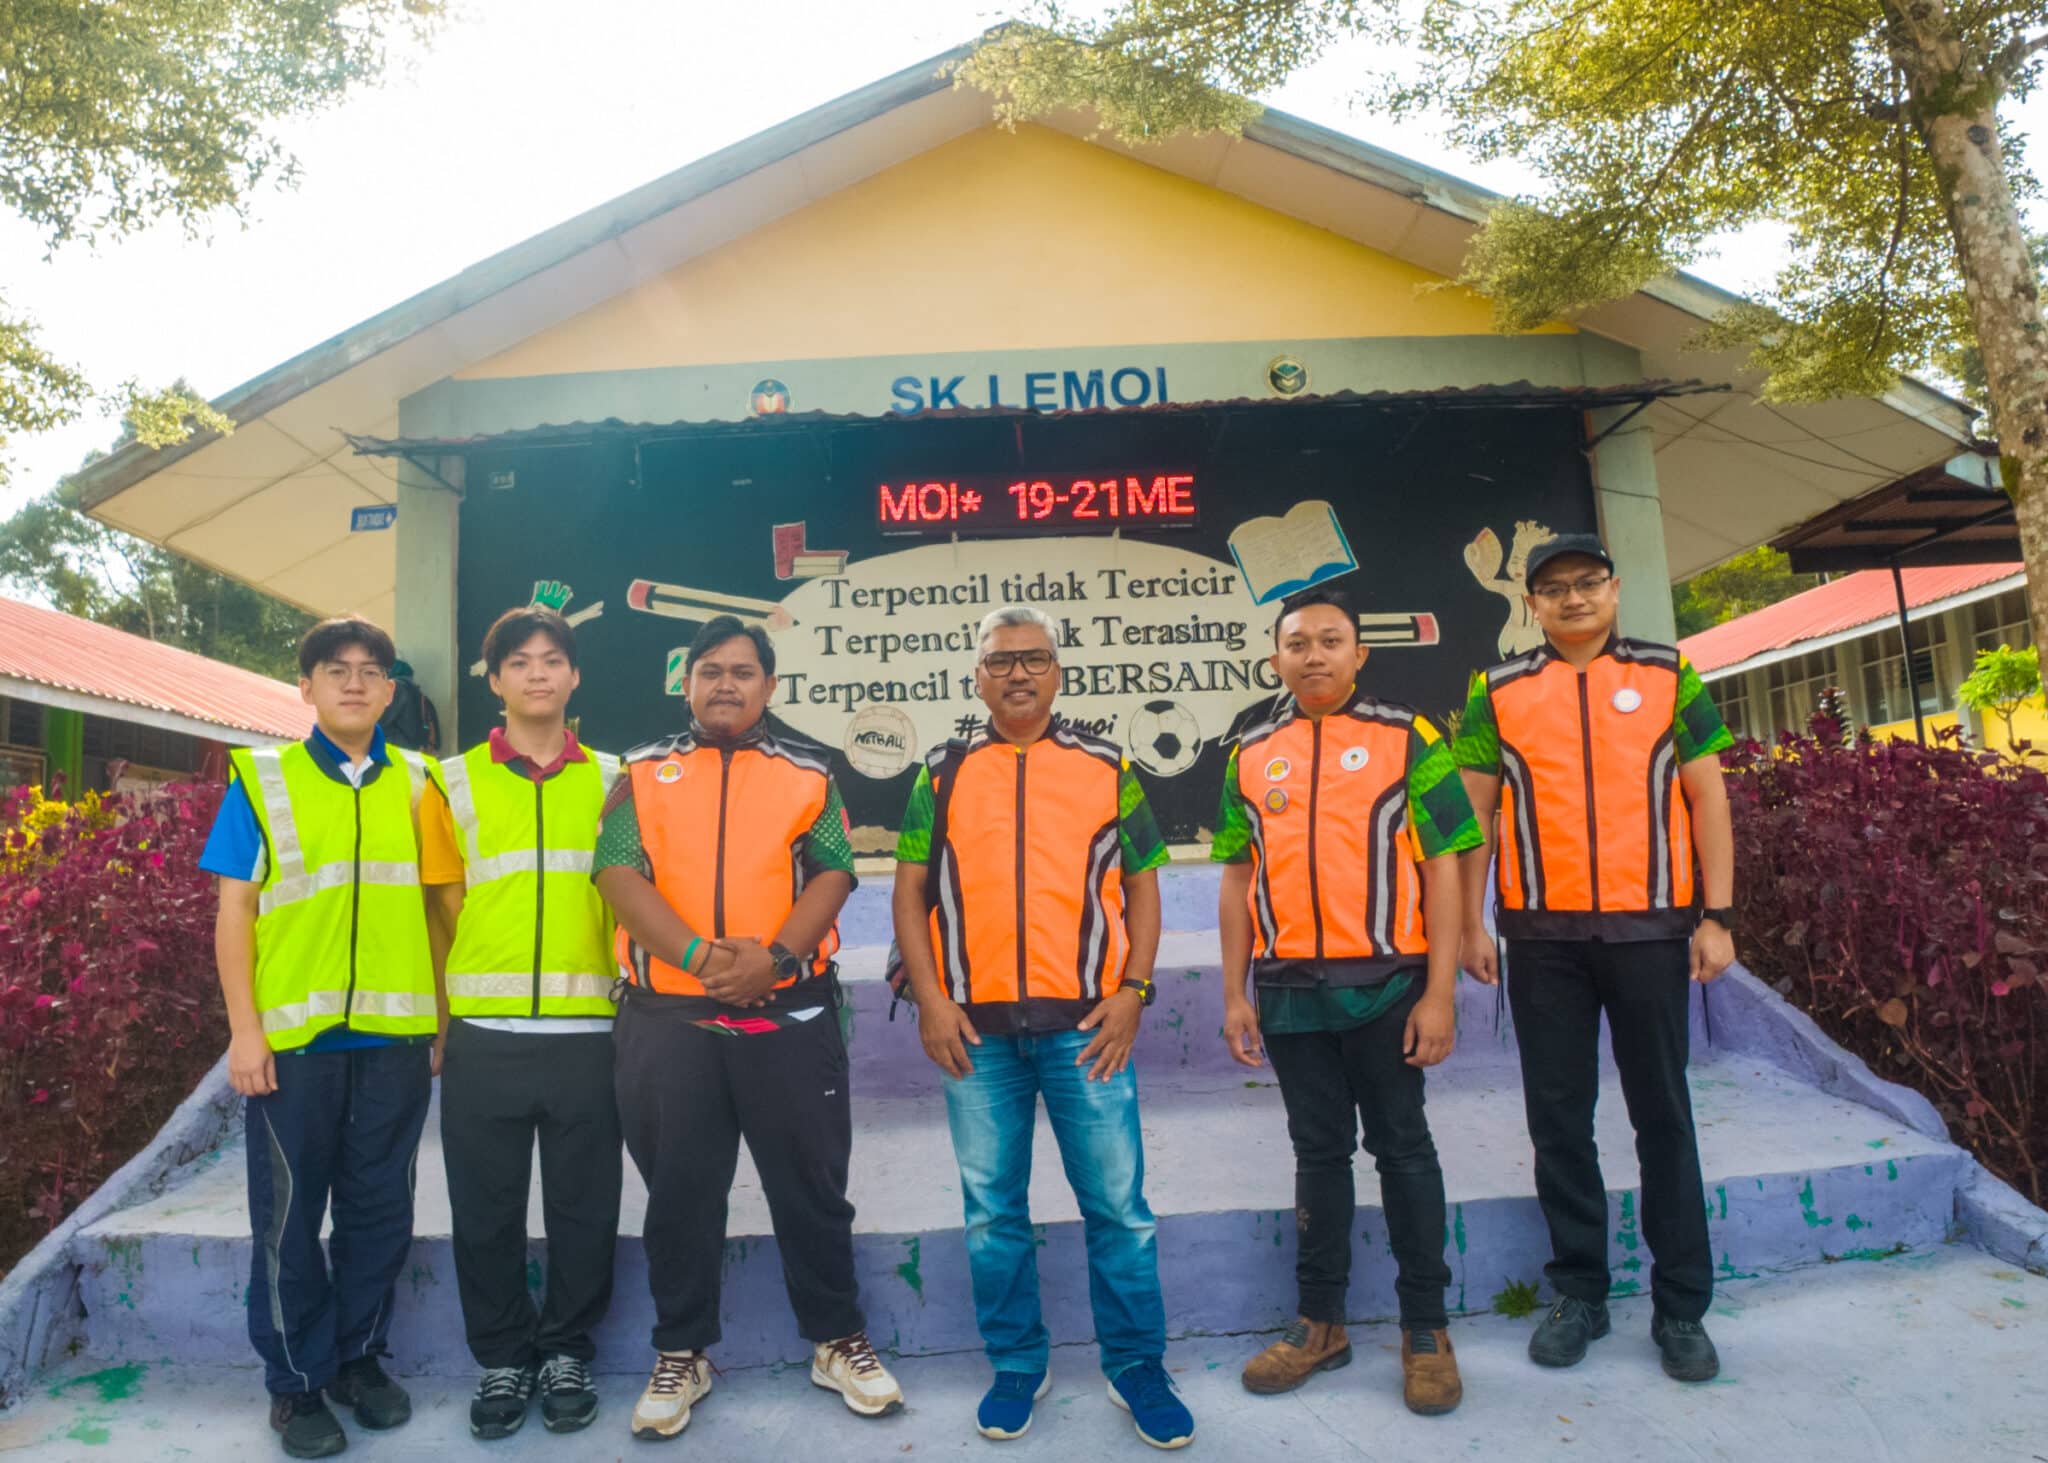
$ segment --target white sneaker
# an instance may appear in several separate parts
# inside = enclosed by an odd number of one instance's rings
[[[712,1390],[712,1378],[707,1355],[701,1351],[661,1351],[648,1383],[633,1412],[630,1429],[636,1438],[658,1441],[679,1435],[688,1424],[692,1407]]]
[[[864,1331],[815,1346],[811,1379],[814,1385],[839,1392],[847,1408],[861,1416],[877,1417],[895,1413],[904,1407],[901,1392],[893,1378],[879,1360]]]

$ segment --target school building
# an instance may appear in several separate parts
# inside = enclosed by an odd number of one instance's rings
[[[2001,718],[1959,708],[1956,688],[1969,675],[1977,652],[1998,647],[2024,648],[2032,643],[2024,572],[2018,563],[1935,565],[1901,571],[1912,636],[1910,675],[1890,573],[1879,570],[1855,571],[1775,604],[1686,638],[1682,644],[1735,734],[1769,741],[1783,731],[1805,734],[1823,691],[1840,688],[1852,726],[1876,736],[1914,738],[1916,702],[1929,740],[1942,729],[1962,726],[1972,745],[2003,749],[2009,741]],[[2048,746],[2048,717],[2037,702],[2014,715],[2013,735]]]
[[[219,398],[238,429],[161,452],[130,444],[79,475],[92,515],[320,614],[355,610],[389,626],[461,744],[482,736],[496,710],[474,665],[483,628],[502,608],[540,598],[566,609],[584,642],[582,727],[596,744],[624,748],[679,723],[680,653],[704,618],[731,611],[770,629],[783,667],[774,714],[832,751],[862,848],[884,848],[919,758],[978,714],[969,679],[974,620],[1008,599],[1038,602],[1063,622],[1064,711],[1122,741],[1146,776],[1171,839],[1196,840],[1212,815],[1226,734],[1243,707],[1275,689],[1264,638],[1280,596],[1328,580],[1360,604],[1376,689],[1438,714],[1460,704],[1469,671],[1535,642],[1519,579],[1530,546],[1553,533],[1598,529],[1618,556],[1627,633],[1673,638],[1666,584],[1909,474],[1944,476],[1969,453],[1968,408],[1910,379],[1884,395],[1799,406],[1765,404],[1741,355],[1689,348],[1730,296],[1693,278],[1671,277],[1576,320],[1503,334],[1484,298],[1446,284],[1494,196],[1356,139],[1274,112],[1236,136],[1181,137],[1125,148],[1078,115],[1007,131],[992,124],[989,100],[940,74],[962,49],[884,79],[663,177],[479,263]]]

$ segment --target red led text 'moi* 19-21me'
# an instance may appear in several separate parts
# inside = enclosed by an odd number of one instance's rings
[[[1193,473],[1147,473],[1010,480],[961,478],[878,485],[878,524],[884,533],[1082,531],[1129,527],[1193,525],[1197,517],[1197,479]]]

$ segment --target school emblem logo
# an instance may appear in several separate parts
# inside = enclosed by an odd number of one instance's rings
[[[1277,782],[1285,780],[1291,772],[1291,764],[1287,758],[1274,758],[1264,768],[1266,780],[1270,782]]]
[[[1288,795],[1284,789],[1276,787],[1269,790],[1265,796],[1264,801],[1265,806],[1270,812],[1277,813],[1283,812],[1289,805]]]
[[[1346,771],[1355,772],[1365,767],[1369,760],[1369,750],[1362,746],[1354,746],[1345,750],[1339,759],[1341,767]]]
[[[666,784],[673,783],[680,780],[683,774],[682,764],[672,761],[662,763],[655,773],[655,780],[659,783]]]
[[[1296,358],[1281,355],[1268,363],[1267,378],[1270,388],[1277,394],[1284,397],[1292,397],[1305,392],[1309,384],[1309,374],[1306,366]]]
[[[1625,714],[1634,712],[1639,709],[1643,702],[1642,694],[1634,688],[1624,687],[1616,692],[1611,701],[1616,710]]]
[[[789,390],[783,382],[773,378],[764,378],[755,384],[750,395],[750,408],[753,415],[758,416],[782,414],[788,412],[791,402]]]

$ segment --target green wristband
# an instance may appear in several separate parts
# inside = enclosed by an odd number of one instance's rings
[[[694,937],[686,948],[680,967],[686,975],[691,973],[690,966],[696,950],[702,942],[701,937]]]

